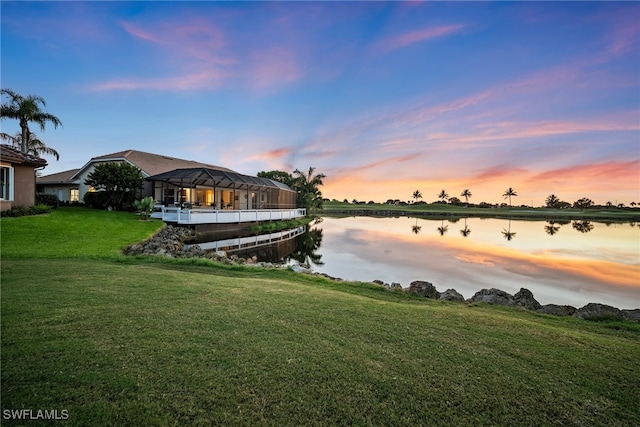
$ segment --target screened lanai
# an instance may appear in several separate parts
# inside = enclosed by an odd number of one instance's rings
[[[153,183],[153,194],[155,199],[165,206],[196,207],[207,207],[219,210],[296,209],[296,192],[286,185],[277,181],[211,168],[183,168],[163,173],[145,178]]]

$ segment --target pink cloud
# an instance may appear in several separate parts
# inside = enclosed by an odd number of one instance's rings
[[[249,72],[248,77],[253,88],[264,89],[282,84],[295,82],[302,77],[302,72],[295,55],[293,51],[283,47],[275,47],[268,49],[259,51],[254,53],[249,60],[252,64],[249,68]]]
[[[430,27],[408,32],[400,35],[391,37],[381,40],[374,45],[374,50],[378,52],[384,53],[406,47],[413,44],[445,36],[456,32],[464,28],[464,25],[450,25],[446,26]]]

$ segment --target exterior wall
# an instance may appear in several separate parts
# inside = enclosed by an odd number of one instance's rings
[[[64,202],[71,202],[71,190],[79,188],[77,186],[59,185],[53,185],[41,184],[37,186],[40,192],[44,194],[53,195],[58,197],[59,201]],[[81,197],[79,201],[82,201]]]
[[[9,203],[2,203],[2,209],[8,209],[14,206],[24,206],[26,207],[35,205],[35,172],[32,166],[13,165],[14,171],[14,180],[13,184],[14,190],[14,199]]]
[[[93,172],[95,168],[95,164],[92,163],[85,169],[80,172],[76,175],[74,179],[78,181],[79,185],[79,201],[83,202],[85,194],[90,191],[90,186],[86,185],[84,182],[88,177],[89,174]],[[155,196],[154,194],[153,183],[149,182],[143,182],[142,197],[151,196]],[[115,163],[120,163],[122,162],[112,161]]]

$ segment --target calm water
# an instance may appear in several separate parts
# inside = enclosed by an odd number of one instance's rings
[[[412,280],[424,280],[433,283],[440,292],[453,287],[467,299],[482,288],[499,288],[514,295],[522,286],[530,290],[541,304],[567,304],[580,307],[590,302],[597,302],[630,309],[640,308],[640,229],[639,225],[572,222],[554,225],[544,221],[518,221],[473,218],[447,221],[410,218],[375,218],[367,217],[327,218],[310,229],[321,236],[320,242],[316,242],[315,256],[322,264],[310,263],[314,271],[349,280],[368,281],[378,279],[387,283],[398,282],[407,287]]]

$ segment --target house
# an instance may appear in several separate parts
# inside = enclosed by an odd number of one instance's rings
[[[240,174],[230,169],[214,165],[134,150],[126,150],[120,152],[94,157],[81,168],[38,178],[38,188],[41,193],[56,194],[61,201],[65,201],[68,194],[70,201],[82,201],[86,193],[94,190],[84,183],[97,164],[112,162],[126,162],[140,169],[145,180],[141,193],[142,197],[151,196],[156,200],[158,209],[154,217],[184,225],[234,223],[242,223],[297,218],[306,215],[306,210],[296,208],[296,192],[284,184],[269,179]]]
[[[47,161],[39,157],[22,152],[15,148],[8,145],[0,145],[0,210],[4,211],[10,209],[15,206],[32,206],[35,204],[36,186],[36,170],[43,168],[47,165]]]
[[[126,150],[92,158],[80,168],[37,178],[38,191],[47,194],[57,194],[60,201],[82,201],[86,193],[93,190],[87,186],[84,182],[97,164],[111,162],[126,162],[140,169],[144,178],[179,168],[200,167],[211,167],[232,172],[231,170],[204,163],[134,150]],[[148,181],[142,190],[142,196],[152,195],[152,184]]]
[[[60,202],[77,202],[81,201],[79,194],[79,184],[77,180],[72,179],[72,176],[76,174],[80,169],[73,169],[71,170],[65,171],[41,177],[36,177],[36,189],[39,194],[47,194],[56,196]]]

